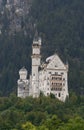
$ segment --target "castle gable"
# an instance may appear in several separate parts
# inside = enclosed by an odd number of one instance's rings
[[[60,69],[61,71],[61,69],[65,70],[66,68],[65,64],[64,64],[57,54],[54,55],[46,59],[49,61],[49,62],[47,66],[47,69]]]

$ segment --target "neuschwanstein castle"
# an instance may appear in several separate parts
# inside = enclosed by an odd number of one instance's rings
[[[32,62],[32,71],[29,79],[27,79],[27,72],[26,68],[23,67],[19,72],[20,77],[18,81],[17,80],[18,85],[17,94],[18,97],[24,98],[28,96],[37,97],[39,97],[41,91],[45,96],[49,96],[50,94],[51,93],[55,95],[58,99],[64,102],[67,96],[69,96],[68,89],[68,65],[63,63],[59,56],[56,54],[55,54],[51,56],[46,59],[45,63],[41,64],[41,56],[40,52],[41,46],[41,38],[37,37],[35,38],[34,38],[32,46],[32,54],[31,58]]]

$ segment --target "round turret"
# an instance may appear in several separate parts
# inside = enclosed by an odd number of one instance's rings
[[[27,79],[27,73],[28,73],[25,67],[22,67],[24,68],[20,69],[19,73],[20,77],[20,79],[24,80]]]

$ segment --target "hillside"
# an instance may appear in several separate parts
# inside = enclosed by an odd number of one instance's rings
[[[84,9],[83,4],[84,6],[84,2],[83,0],[77,1],[79,0],[69,0],[71,1],[63,0],[33,0],[32,5],[30,9],[28,14],[26,14],[25,19],[26,22],[23,25],[23,22],[21,23],[22,27],[20,31],[14,31],[14,33],[10,33],[10,29],[9,28],[10,22],[9,15],[5,13],[4,12],[3,18],[1,14],[0,22],[4,21],[3,27],[2,30],[0,37],[0,94],[3,95],[7,95],[14,91],[15,93],[16,89],[18,76],[18,72],[21,67],[24,66],[28,69],[29,73],[31,72],[30,65],[31,67],[31,62],[30,58],[31,52],[31,46],[34,33],[34,24],[38,25],[37,26],[38,31],[42,38],[42,60],[44,60],[47,56],[51,55],[56,52],[60,55],[64,62],[68,61],[69,65],[69,90],[76,92],[78,94],[83,94],[84,92],[84,14]]]

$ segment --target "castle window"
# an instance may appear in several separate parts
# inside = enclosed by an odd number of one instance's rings
[[[62,75],[65,73],[61,72]]]
[[[48,73],[51,74],[51,72]]]
[[[62,79],[65,80],[65,78]]]
[[[65,86],[65,83],[63,83],[63,86]]]
[[[47,79],[49,80],[49,76]]]
[[[58,96],[60,97],[61,95],[59,92]]]
[[[49,96],[49,93],[47,93],[47,96]]]
[[[62,88],[60,88],[60,91],[62,91]]]
[[[57,67],[57,65],[54,66]]]
[[[59,74],[57,73],[59,72],[55,72],[55,75]]]

